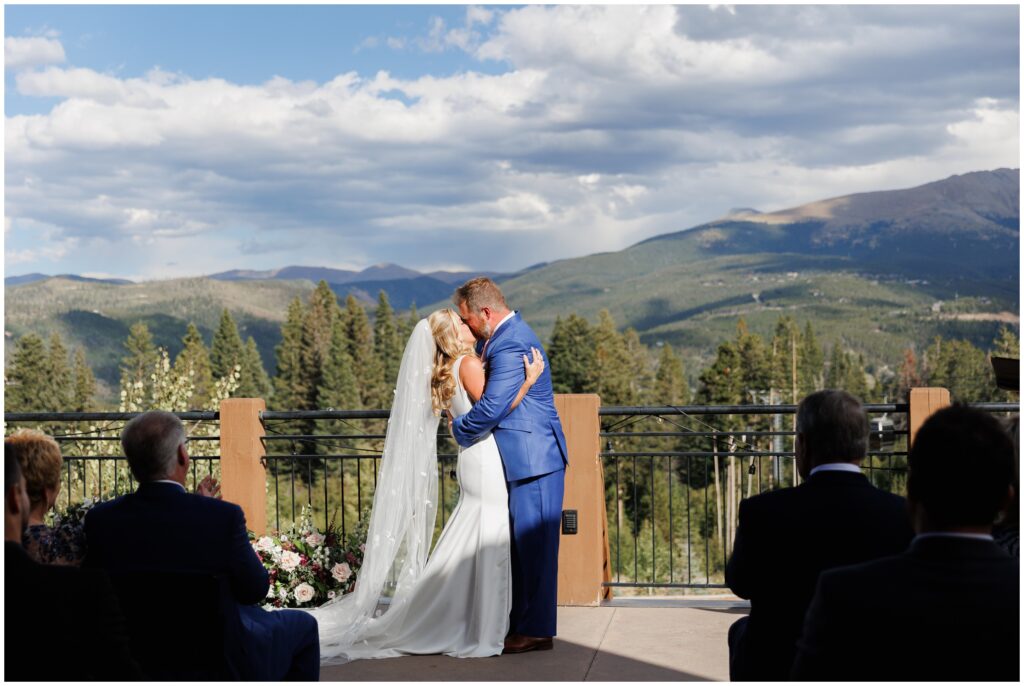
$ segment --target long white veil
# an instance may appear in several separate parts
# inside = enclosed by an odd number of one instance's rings
[[[358,573],[355,590],[311,612],[318,622],[322,663],[337,664],[361,657],[369,657],[401,627],[414,589],[419,580],[428,556],[437,511],[437,465],[436,444],[439,419],[432,411],[430,387],[435,345],[427,320],[422,318],[415,326],[404,351],[388,426],[369,524],[363,563]]]

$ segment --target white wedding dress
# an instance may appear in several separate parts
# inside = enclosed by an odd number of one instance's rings
[[[508,627],[512,600],[508,498],[501,459],[493,436],[459,451],[457,465],[460,498],[428,558],[425,553],[436,514],[436,471],[426,472],[436,462],[436,442],[428,431],[419,448],[430,455],[411,455],[388,444],[395,432],[395,445],[406,445],[413,437],[425,435],[414,414],[393,408],[384,459],[394,461],[382,467],[372,512],[364,566],[357,579],[356,590],[341,599],[311,611],[320,626],[322,664],[336,664],[358,659],[395,657],[403,655],[442,654],[457,657],[483,657],[501,654]],[[459,379],[460,357],[452,368],[457,385],[451,408],[456,417],[469,411],[473,406]],[[411,340],[404,357],[398,392],[402,392],[402,376],[428,387],[430,370],[424,364],[407,376],[405,367],[415,343]],[[409,487],[406,475],[411,467],[421,476],[431,474]],[[417,498],[424,489],[429,489],[424,509],[419,501],[406,508],[406,500]],[[422,397],[410,404],[403,397],[402,407],[422,405]],[[364,582],[380,588],[359,588]]]

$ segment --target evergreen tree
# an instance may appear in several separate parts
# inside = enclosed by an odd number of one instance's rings
[[[985,353],[967,341],[957,340],[945,340],[937,336],[926,352],[927,382],[929,386],[946,387],[955,401],[966,402],[988,401],[996,396],[994,374]]]
[[[371,329],[365,310],[353,296],[349,295],[346,301],[344,317],[350,356],[353,362],[353,367],[357,385],[360,390],[360,400],[363,408],[390,408],[391,398],[384,398],[383,385],[383,370],[375,352]]]
[[[863,401],[867,393],[867,387],[862,358],[844,350],[837,340],[831,351],[828,371],[826,377],[826,387],[845,390]]]
[[[153,382],[151,376],[159,359],[159,353],[153,343],[152,337],[146,324],[140,321],[131,326],[124,346],[128,354],[122,359],[121,372],[121,380],[122,404],[148,406],[148,400],[152,395]]]
[[[547,352],[553,386],[555,393],[591,393],[595,391],[596,350],[594,337],[590,325],[587,320],[573,313],[567,319],[556,318]]]
[[[375,314],[374,333],[375,352],[383,368],[384,383],[386,388],[393,389],[396,385],[403,349],[394,313],[385,291],[380,290],[377,309]]]
[[[636,404],[632,375],[633,369],[625,341],[617,330],[614,320],[608,310],[600,310],[597,327],[594,331],[595,351],[594,379],[595,391],[602,397],[602,404],[613,405],[632,405]]]
[[[232,374],[236,365],[240,365],[243,357],[243,346],[237,326],[226,307],[222,312],[218,328],[214,334],[209,355],[209,364],[213,378],[220,379]]]
[[[993,348],[992,355],[999,357],[1015,358],[1019,359],[1020,355],[1019,337],[1008,327],[1004,325],[1001,326],[997,336],[993,342]]]
[[[650,360],[650,354],[647,348],[641,341],[637,332],[634,328],[628,327],[622,336],[627,353],[627,361],[631,387],[631,395],[641,404],[646,403],[650,398],[653,388],[654,376],[651,369]]]
[[[675,354],[671,345],[665,344],[661,348],[654,385],[653,402],[660,405],[686,405],[689,401],[689,389],[685,376],[682,361]]]
[[[50,368],[47,352],[43,339],[35,333],[28,333],[20,338],[16,345],[12,361],[6,372],[5,407],[7,411],[33,412],[44,411],[54,411],[61,409],[47,406],[46,392],[43,390],[48,383]]]
[[[824,353],[814,334],[813,328],[809,320],[805,326],[798,356],[799,369],[798,373],[799,383],[799,393],[801,398],[813,392],[824,388]]]
[[[763,340],[759,335],[750,333],[744,319],[740,318],[737,324],[736,346],[740,359],[741,368],[742,402],[758,403],[767,402],[772,380],[772,367],[770,353]]]
[[[309,305],[305,313],[301,337],[301,358],[304,377],[303,387],[306,392],[304,407],[312,409],[317,407],[319,388],[323,381],[323,371],[330,347],[333,324],[339,314],[336,296],[325,281],[321,280],[311,295]]]
[[[285,323],[282,327],[282,340],[275,349],[276,363],[276,373],[273,380],[274,388],[274,406],[282,410],[298,410],[307,409],[305,404],[308,393],[305,384],[302,363],[302,342],[304,309],[301,301],[297,296],[289,305]]]
[[[62,341],[58,332],[55,331],[51,334],[47,356],[47,365],[48,373],[44,383],[40,389],[43,394],[43,402],[52,411],[67,411],[72,401],[72,379],[68,361],[68,352]]]
[[[698,394],[699,403],[706,404],[733,405],[741,403],[744,395],[742,359],[735,341],[725,341],[718,346],[716,357],[712,364],[701,373],[699,380],[701,385]]]
[[[84,412],[92,409],[96,386],[94,375],[87,362],[83,348],[77,348],[74,355],[73,374],[72,410],[78,412]]]
[[[361,407],[361,398],[353,368],[354,364],[349,352],[349,342],[345,322],[339,317],[333,322],[329,351],[324,368],[322,382],[318,389],[318,403],[321,408],[348,409],[357,409]]]
[[[213,378],[211,372],[211,361],[201,334],[195,324],[190,322],[187,327],[186,333],[182,340],[183,347],[175,360],[174,369],[176,374],[188,377],[192,380],[193,393],[187,402],[190,409],[207,409],[210,399]]]
[[[409,316],[399,319],[397,323],[398,333],[400,341],[400,350],[399,357],[401,357],[402,352],[412,332],[420,318],[414,301],[410,306]]]
[[[235,393],[237,397],[269,399],[273,391],[273,387],[263,365],[261,357],[255,340],[251,336],[247,339],[241,362],[241,370],[238,388]]]
[[[796,322],[790,317],[781,315],[777,322],[772,342],[772,388],[777,391],[776,398],[785,403],[797,404],[800,399],[800,391],[799,374],[800,364],[799,351],[801,347],[801,334]]]

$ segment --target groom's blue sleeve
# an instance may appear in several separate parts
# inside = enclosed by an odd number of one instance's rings
[[[509,409],[525,379],[525,371],[521,356],[513,349],[505,351],[494,351],[488,361],[488,370],[486,383],[483,395],[470,412],[455,419],[452,432],[460,446],[468,447],[485,437],[508,413]]]

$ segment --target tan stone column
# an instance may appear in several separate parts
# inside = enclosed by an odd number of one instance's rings
[[[265,433],[259,414],[266,408],[264,399],[234,398],[222,401],[220,407],[220,438],[221,490],[223,499],[241,506],[245,514],[247,528],[262,536],[266,531],[266,470],[264,466],[265,446],[262,440]]]
[[[939,410],[951,404],[949,391],[945,388],[931,387],[911,388],[909,399],[909,416],[908,420],[909,430],[908,448],[912,444],[917,432],[926,419]]]

